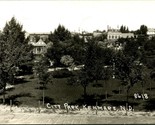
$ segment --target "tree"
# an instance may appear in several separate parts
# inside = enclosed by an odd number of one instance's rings
[[[62,56],[67,55],[71,55],[67,53],[67,48],[71,45],[72,41],[71,32],[70,34],[69,30],[64,27],[65,26],[60,25],[56,28],[58,29],[55,29],[53,33],[51,31],[51,34],[49,36],[49,41],[53,42],[53,45],[47,49],[47,53],[44,55],[48,58],[53,61],[54,61],[54,66],[60,66],[62,65],[60,61]]]
[[[5,91],[6,83],[12,81],[12,76],[13,78],[16,72],[15,68],[21,65],[22,63],[27,61],[30,60],[30,56],[29,55],[31,54],[30,49],[31,47],[27,44],[27,40],[25,38],[25,31],[23,31],[22,27],[23,26],[18,23],[17,22],[15,18],[14,17],[8,22],[7,22],[3,30],[0,40],[0,60],[0,68],[2,73],[4,73],[2,77],[1,75],[1,83],[3,87],[4,92],[3,93],[4,97],[3,98],[3,103],[5,103]]]
[[[60,62],[66,66],[72,66],[73,64],[74,59],[69,55],[64,55],[63,57],[62,55]]]
[[[137,35],[143,36],[147,36],[147,33],[148,29],[146,25],[142,25],[141,24],[140,29],[139,28],[136,32]]]
[[[84,63],[86,48],[85,50],[86,46],[86,45],[83,38],[80,38],[78,34],[75,34],[72,39],[71,42],[71,43],[66,49],[66,53],[72,57],[73,57],[75,64],[80,65],[78,64],[83,64]]]
[[[129,33],[129,31],[128,27],[122,25],[120,28],[120,32],[125,33]]]
[[[49,40],[53,42],[64,41],[70,39],[71,39],[71,34],[68,29],[67,29],[62,25],[60,25],[56,28],[58,29],[55,29],[53,34],[51,33],[49,37],[51,39]]]
[[[88,76],[87,70],[86,72],[84,69],[80,71],[78,78],[79,83],[80,83],[83,88],[84,99],[84,103],[86,103],[87,95],[87,87],[90,83],[91,81],[92,83],[92,79]]]
[[[147,26],[143,25],[141,25],[140,28],[140,34],[147,35],[147,30],[148,32]]]
[[[105,86],[103,86],[107,88],[106,85],[107,85],[107,81],[111,78],[112,74],[112,72],[110,68],[106,66],[104,68],[103,75],[103,79],[105,83]],[[106,89],[105,95],[106,101],[107,99],[107,95],[108,93]]]
[[[42,94],[42,101],[43,99],[42,103],[44,107],[45,101],[45,90],[46,86],[48,83],[52,83],[52,76],[48,71],[47,58],[46,57],[42,57],[40,61],[37,63],[35,65],[36,74],[37,74],[39,81],[38,83],[41,84],[42,88],[42,92],[43,96]]]
[[[97,44],[92,40],[89,40],[88,44],[87,45],[85,57],[84,64],[84,68],[87,73],[88,77],[92,79],[93,81],[95,74],[95,66],[97,58],[96,48]]]
[[[46,52],[45,55],[49,60],[54,61],[54,66],[61,66],[60,58],[61,60],[61,58],[64,54],[64,50],[62,46],[58,43],[54,43],[56,44],[53,44],[53,46],[48,48],[47,50],[47,54]]]
[[[86,50],[86,52],[84,62],[84,67],[80,72],[78,75],[79,80],[78,80],[82,86],[84,90],[84,100],[86,104],[87,89],[87,87],[92,81],[93,83],[94,77],[95,68],[94,66],[96,59],[96,53],[94,47],[95,49],[95,42],[94,42],[91,40],[90,40],[87,45]]]
[[[138,64],[134,61],[136,61],[133,57],[126,55],[122,52],[121,52],[117,53],[117,54],[115,58],[115,71],[117,76],[121,81],[124,86],[125,86],[126,90],[126,108],[128,107],[128,103],[129,93],[130,90],[133,86],[135,84],[139,81],[142,81],[143,80],[142,75],[142,70],[141,70],[142,68],[139,62]]]

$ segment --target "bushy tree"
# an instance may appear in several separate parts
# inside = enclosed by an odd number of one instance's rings
[[[123,86],[124,85],[126,89],[126,103],[128,108],[128,104],[129,92],[130,90],[134,85],[135,84],[139,81],[143,82],[144,78],[142,74],[142,66],[139,61],[138,64],[135,59],[135,58],[132,57],[124,54],[123,52],[120,52],[116,54],[115,61],[115,71],[117,78],[121,80]]]
[[[47,57],[52,61],[54,61],[54,66],[60,66],[62,65],[60,59],[61,61],[61,57],[65,55],[71,55],[67,53],[67,49],[69,45],[70,46],[72,39],[70,31],[63,26],[64,25],[60,25],[56,28],[58,29],[55,29],[53,33],[51,31],[51,34],[49,36],[49,41],[53,42],[53,45],[52,46],[48,48],[47,53],[44,55]]]
[[[50,39],[50,41],[55,42],[60,41],[64,41],[70,39],[71,39],[71,35],[70,31],[63,26],[64,25],[60,25],[56,28],[58,29],[55,29],[53,33],[51,33],[49,37]]]
[[[78,75],[78,81],[83,88],[84,99],[84,103],[86,103],[87,93],[87,88],[89,84],[93,81],[91,77],[90,79],[90,76],[89,76],[87,71],[84,69],[83,70],[82,69]]]
[[[143,36],[146,36],[147,34],[148,29],[146,25],[141,25],[140,27],[136,32],[136,34]]]
[[[42,103],[44,107],[45,99],[45,90],[46,86],[48,83],[52,83],[52,76],[53,78],[52,73],[51,75],[48,71],[47,58],[46,57],[42,57],[39,61],[39,63],[38,61],[35,65],[36,76],[37,75],[39,82],[37,83],[41,84],[42,88],[42,95],[43,93],[42,98],[43,102],[42,100]]]
[[[66,49],[67,54],[72,56],[74,60],[75,64],[79,65],[77,64],[83,64],[84,62],[84,60],[86,51],[85,47],[86,49],[86,45],[83,38],[80,38],[78,34],[77,34],[73,36],[72,39],[71,43]]]
[[[63,57],[62,55],[60,62],[66,66],[71,66],[73,63],[74,59],[69,55],[64,55]]]
[[[76,65],[82,64],[84,63],[85,53],[85,43],[84,39],[79,36],[79,34],[73,34],[71,35],[70,31],[63,26],[61,25],[59,25],[54,31],[54,32],[49,35],[49,40],[53,42],[53,46],[49,48],[48,49],[46,55],[50,60],[54,61],[54,66],[62,66],[61,61],[60,61],[62,56],[66,55],[70,55],[74,60]]]
[[[120,28],[120,32],[125,33],[129,33],[129,31],[128,27],[122,25]]]
[[[20,66],[23,62],[27,62],[27,61],[31,60],[31,53],[30,51],[31,47],[27,44],[27,40],[25,38],[25,31],[23,31],[22,27],[23,26],[19,24],[14,17],[8,22],[7,22],[2,32],[2,34],[0,40],[0,60],[0,67],[2,74],[0,74],[4,76],[1,76],[1,81],[3,85],[3,89],[5,94],[5,91],[6,83],[12,81],[14,76],[16,72],[15,68]],[[5,102],[5,96],[4,94],[3,102],[4,104]]]

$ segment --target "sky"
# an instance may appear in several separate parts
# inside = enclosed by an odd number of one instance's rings
[[[0,30],[2,30],[6,23],[6,22],[10,21],[13,16],[17,19],[18,22],[22,25],[24,30],[30,33],[49,32],[53,31],[57,28],[59,24],[63,25],[72,32],[81,32],[83,31],[92,32],[96,30],[102,30],[100,31],[107,30],[108,25],[113,28],[117,28],[123,25],[128,26],[130,30],[137,30],[143,24],[150,28],[155,28],[155,1],[147,0],[125,0],[127,1],[119,0],[109,0],[111,1],[105,0],[84,0],[86,1],[78,0],[55,0],[51,1],[47,0],[43,1],[44,0],[37,1],[35,0],[31,1],[17,0],[15,1],[11,0],[7,1],[3,0],[5,1],[0,1]]]

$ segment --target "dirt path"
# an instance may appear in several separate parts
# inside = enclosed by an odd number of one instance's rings
[[[119,117],[113,116],[103,116],[93,115],[95,116],[89,115],[71,115],[53,114],[47,114],[43,113],[39,114],[35,113],[0,113],[0,123],[3,124],[44,124],[42,123],[51,124],[138,124],[151,124],[155,123],[155,116],[123,116]]]
[[[125,113],[126,112],[116,111],[112,112],[106,111],[98,111],[97,115],[96,112],[91,110],[84,110],[74,111],[67,113],[66,111],[57,109],[56,112],[53,112],[53,110],[47,109],[42,109],[42,111],[41,113],[37,112],[36,108],[24,107],[14,107],[10,108],[9,106],[5,105],[0,105],[0,123],[3,124],[155,124],[155,112],[128,112],[128,116],[124,115]],[[47,112],[48,111],[52,111],[51,112]],[[45,111],[47,111],[46,112],[42,112]]]

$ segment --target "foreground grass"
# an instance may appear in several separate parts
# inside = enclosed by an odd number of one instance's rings
[[[120,86],[120,81],[118,80],[112,79],[107,82],[107,84],[104,83],[104,81],[98,81],[99,86],[101,87],[93,87],[94,82],[90,84],[87,88],[87,94],[88,94],[87,98],[88,104],[93,105],[95,105],[97,100],[99,105],[105,105],[103,104],[114,105],[125,105],[126,97],[126,92],[123,86]],[[79,105],[84,103],[83,96],[83,90],[82,86],[78,85],[68,85],[67,82],[67,78],[54,78],[52,83],[47,84],[47,88],[45,91],[45,103],[57,104],[61,104],[62,105],[67,102],[67,103],[74,104],[79,104]],[[9,104],[11,99],[15,105],[30,106],[39,107],[37,106],[42,105],[42,90],[38,87],[40,87],[40,84],[38,84],[38,80],[37,78],[33,78],[32,75],[29,75],[25,76],[25,81],[19,83],[15,85],[15,89],[6,92],[6,103]],[[136,85],[131,89],[129,97],[130,95],[129,101],[130,105],[134,106],[134,108],[138,110],[145,109],[149,106],[148,108],[152,108],[155,107],[151,104],[154,104],[155,100],[154,101],[155,95],[154,93],[155,85],[153,81],[149,81],[147,82],[152,82],[151,91],[150,90],[149,83],[146,84],[143,89],[139,82],[138,84],[134,84]],[[134,99],[134,93],[138,93],[142,95],[143,91],[149,95],[149,99],[148,100],[138,99]],[[105,98],[105,93],[107,93],[108,98],[106,101]],[[2,99],[2,95],[1,94],[0,99]]]

